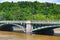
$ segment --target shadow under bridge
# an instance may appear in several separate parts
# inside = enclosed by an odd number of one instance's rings
[[[25,32],[25,28],[26,28],[25,24],[0,24],[0,30],[3,31],[13,31],[14,26],[15,28],[19,28],[22,29],[23,32]]]
[[[42,24],[44,25],[40,24],[36,24],[38,25],[33,25],[33,27],[32,32],[38,34],[49,34],[53,35],[54,34],[54,30],[52,29],[59,28],[60,28],[60,24]]]

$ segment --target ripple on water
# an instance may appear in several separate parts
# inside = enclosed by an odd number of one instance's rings
[[[24,40],[14,35],[0,35],[0,40]]]
[[[37,34],[28,35],[23,33],[15,32],[10,32],[4,31],[0,31],[0,40],[60,40],[60,36],[55,36],[43,35],[35,35]]]

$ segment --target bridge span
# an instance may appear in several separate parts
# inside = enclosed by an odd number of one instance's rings
[[[37,31],[37,30],[50,30],[55,28],[60,28],[60,21],[35,21],[35,20],[34,21],[29,21],[28,19],[27,21],[0,21],[0,26],[2,26],[5,25],[6,26],[6,25],[9,25],[10,24],[10,26],[13,24],[14,25],[18,24],[17,26],[21,26],[24,29],[24,32],[26,32],[26,33],[32,33],[33,31]],[[26,28],[24,28],[23,26],[21,26],[21,24],[25,24]],[[33,26],[34,24],[35,26]],[[36,25],[38,26],[36,27]],[[4,28],[6,28],[5,26]],[[9,29],[9,26],[8,29]],[[19,24],[20,24],[20,25]],[[38,25],[37,24],[38,24]],[[10,29],[11,30],[11,29]]]

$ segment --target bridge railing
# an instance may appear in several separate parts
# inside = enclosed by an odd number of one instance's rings
[[[36,20],[38,21],[34,20],[33,19],[32,23],[39,24],[60,24],[60,20]]]
[[[55,21],[47,20],[35,20],[29,21],[31,20],[27,20],[23,21],[0,21],[0,23],[8,23],[6,24],[11,23],[27,23],[38,24],[60,24],[60,20],[53,20]]]

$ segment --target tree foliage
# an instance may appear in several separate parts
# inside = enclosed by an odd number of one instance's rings
[[[25,1],[21,2],[16,2],[18,3],[12,2],[6,2],[0,3],[0,20],[60,20],[60,5],[58,4],[53,3],[49,3],[45,2],[47,3],[41,3],[36,1],[34,2],[30,2]]]

